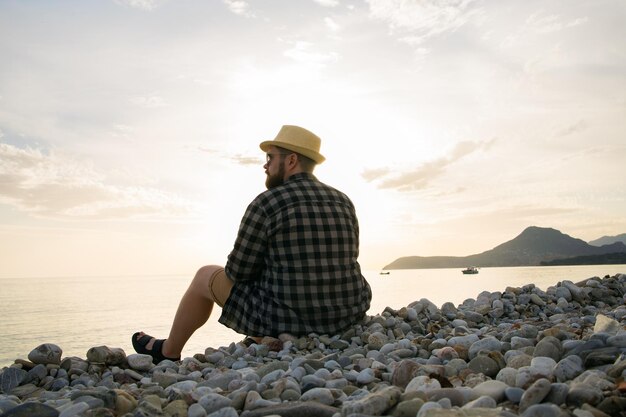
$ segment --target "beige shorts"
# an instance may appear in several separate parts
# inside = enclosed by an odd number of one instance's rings
[[[216,303],[222,308],[229,296],[231,290],[233,286],[233,282],[226,276],[224,268],[219,268],[210,277],[208,285],[211,296]]]

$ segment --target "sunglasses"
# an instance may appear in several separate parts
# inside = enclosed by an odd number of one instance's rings
[[[267,153],[266,156],[266,160],[267,164],[271,163],[274,157],[284,155],[289,155],[292,153]]]

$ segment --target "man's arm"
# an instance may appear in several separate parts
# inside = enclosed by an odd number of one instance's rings
[[[258,279],[262,272],[264,265],[264,258],[267,249],[266,226],[267,217],[264,212],[254,200],[248,207],[242,219],[233,249],[229,255],[225,270],[228,277],[235,282],[240,281],[246,281]]]

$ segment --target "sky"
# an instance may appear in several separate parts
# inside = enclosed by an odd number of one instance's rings
[[[622,0],[535,0],[513,1],[449,0],[256,0],[80,0],[36,1],[0,0],[0,277],[135,274],[192,274],[204,264],[224,264],[247,204],[264,189],[264,157],[258,143],[272,139],[284,124],[300,125],[320,135],[325,162],[314,170],[319,179],[345,192],[355,203],[360,224],[360,262],[364,269],[380,269],[400,256],[469,255],[488,250],[519,235],[527,226],[551,227],[586,241],[626,232],[626,140],[626,3]]]

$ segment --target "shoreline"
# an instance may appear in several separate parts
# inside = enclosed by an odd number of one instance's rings
[[[103,345],[87,351],[87,358],[63,357],[60,346],[45,343],[32,351],[28,361],[20,360],[0,371],[0,416],[34,414],[35,406],[41,415],[129,416],[158,414],[220,417],[277,415],[288,416],[346,416],[355,415],[432,416],[496,415],[545,416],[617,415],[626,408],[626,274],[591,279],[576,283],[565,280],[543,291],[532,284],[496,292],[483,292],[459,305],[444,303],[440,308],[424,298],[398,310],[389,308],[340,335],[274,339],[266,338],[263,344],[246,347],[239,344],[209,349],[176,363],[165,361],[155,367],[150,358]]]

